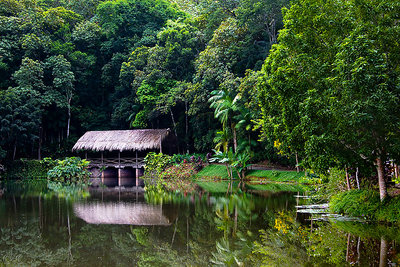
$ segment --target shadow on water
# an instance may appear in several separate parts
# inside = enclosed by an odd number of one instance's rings
[[[314,222],[305,214],[298,214],[295,207],[299,203],[295,192],[273,191],[260,193],[212,194],[202,191],[186,195],[162,191],[140,193],[125,191],[94,191],[89,196],[77,198],[65,197],[52,193],[48,187],[40,183],[35,186],[31,184],[3,184],[4,192],[0,198],[0,265],[71,265],[88,266],[141,265],[171,266],[238,265],[304,266],[327,265],[386,266],[399,261],[398,246],[400,235],[398,228],[357,222]]]

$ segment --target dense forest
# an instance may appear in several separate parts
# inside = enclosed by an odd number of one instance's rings
[[[226,152],[231,148],[235,152],[246,149],[252,152],[253,161],[267,159],[285,164],[298,162],[303,167],[321,173],[335,167],[367,177],[378,177],[382,197],[385,196],[385,163],[399,159],[400,145],[400,43],[400,2],[393,0],[353,0],[349,1],[281,0],[115,0],[111,1],[89,0],[0,0],[0,158],[7,160],[23,157],[37,158],[66,155],[77,138],[87,130],[155,128],[169,128],[178,136],[180,152],[208,152],[215,147]]]
[[[238,135],[250,136],[256,141],[258,134],[251,132],[251,119],[257,117],[256,104],[248,105],[257,76],[272,44],[276,42],[278,29],[282,27],[281,7],[288,3],[279,1],[211,1],[121,0],[113,1],[85,0],[59,1],[55,0],[33,1],[1,0],[0,5],[0,79],[1,157],[10,159],[21,157],[42,157],[46,155],[62,155],[68,152],[73,142],[87,130],[143,128],[171,128],[179,138],[181,152],[209,152],[214,146],[213,140],[217,131],[220,138],[226,138],[238,129]],[[239,108],[228,113],[230,128],[222,132],[209,101],[214,90],[220,90],[214,101],[224,97]],[[240,121],[242,127],[235,127]]]

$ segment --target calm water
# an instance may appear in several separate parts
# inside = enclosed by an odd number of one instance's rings
[[[204,266],[210,265],[279,266],[343,266],[347,265],[368,266],[396,266],[399,262],[399,248],[400,234],[397,228],[352,222],[311,222],[308,215],[297,214],[295,206],[301,203],[294,196],[298,192],[258,192],[227,195],[213,195],[205,192],[185,195],[161,192],[142,195],[126,192],[92,192],[88,197],[59,197],[48,189],[46,184],[8,185],[7,190],[0,198],[0,265],[13,266],[20,265],[39,266],[47,265],[98,266]]]

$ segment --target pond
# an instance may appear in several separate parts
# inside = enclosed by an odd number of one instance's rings
[[[339,266],[347,265],[368,266],[387,266],[399,264],[399,248],[400,234],[398,228],[361,222],[339,221],[312,221],[310,215],[296,212],[296,205],[302,204],[306,200],[296,197],[299,192],[255,191],[237,194],[212,194],[202,191],[186,195],[177,193],[159,192],[138,193],[129,191],[96,190],[84,195],[61,197],[49,190],[46,184],[37,182],[2,185],[7,188],[0,197],[0,265],[59,266],[203,266],[226,265],[265,266]]]

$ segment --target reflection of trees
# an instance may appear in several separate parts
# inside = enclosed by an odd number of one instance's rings
[[[170,215],[172,226],[160,226],[90,225],[77,218],[73,214],[71,201],[48,195],[44,198],[39,196],[21,198],[8,196],[0,200],[0,265],[39,265],[76,264],[87,266],[95,265],[100,262],[104,265],[132,265],[183,266],[189,263],[196,266],[201,266],[210,264],[258,266],[262,264],[277,265],[343,265],[350,263],[364,266],[372,263],[376,265],[392,262],[397,253],[395,244],[392,240],[400,241],[400,229],[346,222],[339,223],[314,222],[312,231],[295,220],[295,213],[291,196],[280,194],[267,198],[262,198],[248,194],[239,194],[214,196],[202,193],[197,193],[186,196],[179,194],[167,194],[162,197],[164,215]],[[260,237],[258,229],[263,229]],[[156,196],[158,202],[161,198]]]
[[[1,227],[0,242],[0,262],[8,266],[16,266],[27,265],[31,266],[48,265],[58,265],[66,261],[68,257],[68,251],[67,244],[55,247],[50,247],[49,244],[40,231],[39,227],[39,222],[37,218],[31,218],[33,219],[22,220],[16,225],[9,227]]]
[[[274,222],[270,224],[268,228],[261,231],[260,241],[256,241],[253,253],[264,265],[272,266],[315,265],[329,265],[338,266],[353,265],[366,266],[370,265],[379,266],[385,266],[396,259],[396,250],[395,241],[389,242],[387,236],[397,239],[399,230],[395,227],[391,228],[384,226],[347,222],[314,222],[312,229],[306,228],[298,222],[294,220],[295,215],[290,212],[280,212],[274,214]]]
[[[224,233],[223,237],[216,241],[216,245],[215,252],[212,253],[213,257],[211,260],[212,263],[218,265],[241,265],[248,260],[248,255],[250,255],[253,247],[253,234],[251,230],[251,222],[257,219],[258,214],[254,212],[255,208],[254,200],[251,195],[243,194],[242,195],[234,194],[229,196],[218,198],[215,207],[215,212],[216,216],[215,220],[217,228]]]
[[[267,229],[261,230],[260,241],[255,242],[255,247],[253,251],[259,258],[263,265],[272,266],[290,266],[303,265],[308,261],[307,252],[305,248],[305,243],[307,240],[307,229],[293,219],[295,217],[293,212],[280,212],[273,215],[274,218]]]

